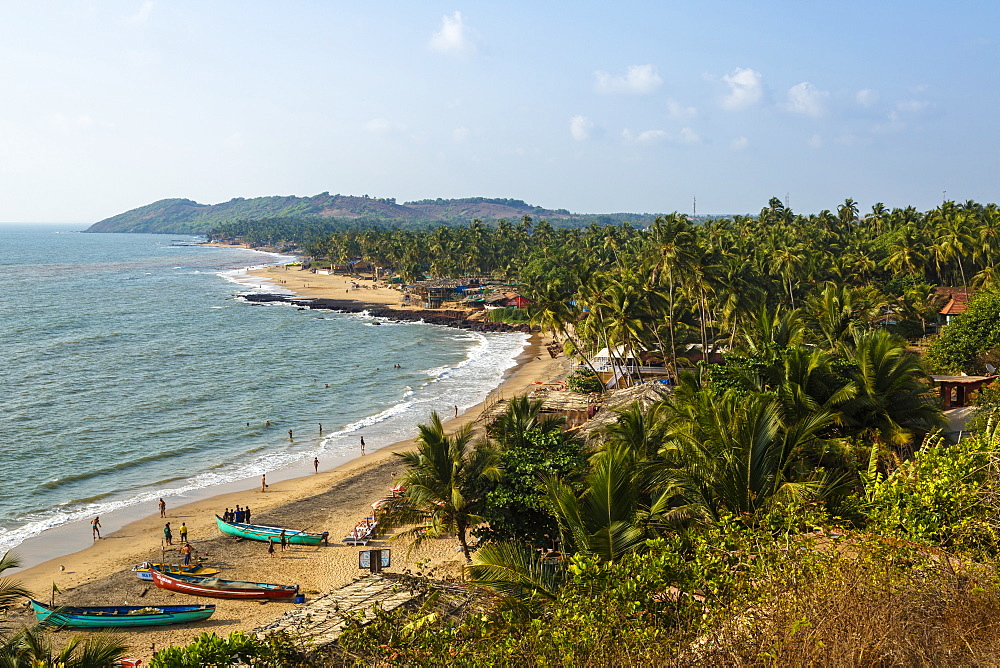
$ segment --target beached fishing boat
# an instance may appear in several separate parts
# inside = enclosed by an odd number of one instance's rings
[[[209,576],[219,574],[219,569],[208,568],[201,565],[179,565],[144,562],[131,569],[135,572],[137,579],[151,581],[152,577],[150,573],[151,567],[154,567],[162,572],[171,573],[180,573],[201,576]]]
[[[298,592],[298,585],[287,585],[227,580],[181,574],[165,574],[153,568],[151,573],[154,584],[158,587],[172,591],[194,595],[218,598],[253,600],[291,598]]]
[[[175,624],[205,620],[215,612],[215,605],[131,606],[81,607],[48,606],[32,599],[30,602],[39,622],[46,625],[79,628],[132,627]]]
[[[328,536],[327,532],[320,533],[285,529],[278,527],[229,522],[216,515],[217,524],[221,532],[225,534],[247,539],[265,542],[269,540],[279,543],[281,531],[285,531],[286,541],[291,544],[317,546],[321,542],[326,540]]]

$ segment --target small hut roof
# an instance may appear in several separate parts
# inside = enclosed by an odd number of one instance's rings
[[[639,402],[643,409],[668,397],[671,391],[666,385],[657,381],[648,381],[630,387],[612,391],[607,393],[600,411],[594,417],[579,428],[576,433],[588,440],[595,438],[603,428],[612,424],[618,419],[618,412],[626,409],[635,402]]]

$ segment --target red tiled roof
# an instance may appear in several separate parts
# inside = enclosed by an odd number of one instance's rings
[[[968,294],[958,292],[952,293],[951,297],[947,304],[940,311],[941,315],[952,316],[963,313],[967,310],[969,297]]]

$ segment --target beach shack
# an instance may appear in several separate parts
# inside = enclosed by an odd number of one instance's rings
[[[972,376],[964,375],[954,376],[932,375],[931,379],[938,386],[945,410],[967,406],[971,404],[974,396],[981,391],[983,386],[995,380],[998,376],[994,375],[986,376]]]
[[[417,297],[418,302],[423,304],[425,308],[433,309],[440,308],[444,302],[453,300],[471,285],[465,281],[456,279],[431,279],[417,282],[408,286],[408,291]]]
[[[669,370],[661,364],[652,366],[644,357],[650,352],[646,350],[632,350],[626,351],[623,346],[617,346],[610,350],[606,347],[597,352],[591,361],[595,371],[605,387],[609,389],[630,387],[634,384],[644,382],[653,378],[664,378],[669,376]]]

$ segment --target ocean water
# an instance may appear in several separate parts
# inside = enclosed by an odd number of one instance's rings
[[[416,427],[436,410],[443,414],[478,403],[499,383],[527,342],[522,334],[482,334],[418,323],[381,323],[368,316],[247,303],[239,295],[277,289],[244,275],[246,267],[276,264],[286,257],[242,249],[193,246],[197,238],[180,235],[84,234],[66,226],[6,225],[0,225],[0,430],[6,446],[0,450],[0,552],[50,527],[142,503],[154,509],[157,497],[179,497],[210,486],[254,476],[318,456],[322,462],[358,453],[359,436],[364,436],[368,451],[415,435]]]

